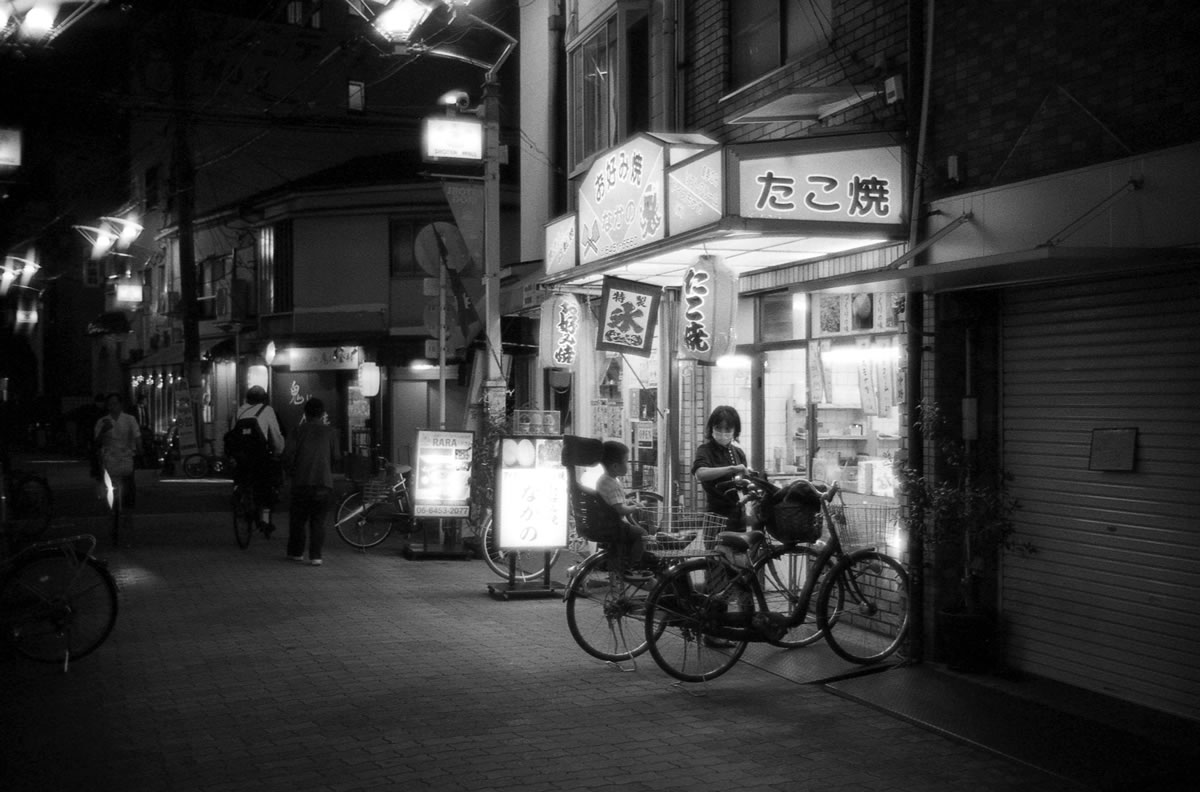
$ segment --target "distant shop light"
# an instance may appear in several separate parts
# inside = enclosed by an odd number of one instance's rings
[[[717,368],[747,370],[751,368],[752,362],[751,357],[744,355],[723,355],[715,361]]]
[[[247,368],[246,383],[248,389],[257,386],[267,389],[269,384],[269,368],[265,365],[252,365]]]
[[[358,371],[358,381],[361,392],[364,397],[373,397],[379,394],[381,382],[381,375],[380,370],[377,364],[373,362],[364,362],[360,364]]]

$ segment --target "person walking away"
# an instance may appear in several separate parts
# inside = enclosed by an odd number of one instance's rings
[[[252,486],[259,509],[258,526],[268,538],[274,530],[270,515],[278,500],[278,490],[282,483],[282,470],[280,460],[285,445],[277,415],[270,405],[266,389],[256,385],[248,389],[244,403],[237,411],[233,428],[226,436],[226,455],[234,460],[233,479],[238,486]]]
[[[123,411],[123,400],[119,393],[112,393],[106,398],[105,405],[108,412],[96,422],[93,433],[97,445],[100,466],[110,477],[119,502],[113,504],[119,507],[119,524],[113,526],[112,541],[115,546],[118,542],[118,531],[124,532],[127,543],[131,535],[133,511],[136,502],[135,459],[140,443],[140,427],[133,416]]]
[[[332,501],[333,487],[333,468],[342,458],[337,430],[324,421],[325,412],[323,401],[313,396],[304,404],[304,420],[288,437],[283,454],[283,464],[292,481],[287,556],[296,561],[304,561],[307,540],[307,556],[311,565],[320,566],[322,562],[326,518]]]
[[[645,551],[645,537],[650,533],[636,521],[643,510],[641,505],[627,496],[620,478],[628,473],[629,448],[619,441],[605,441],[602,447],[601,463],[605,471],[596,481],[595,488],[598,495],[622,517],[621,522],[625,529],[624,534],[615,538],[616,542],[629,548],[630,568],[652,570],[658,561],[654,554]]]
[[[706,511],[726,519],[726,530],[744,531],[744,522],[736,492],[732,490],[726,495],[718,491],[718,486],[748,471],[746,452],[735,442],[740,438],[741,422],[737,410],[731,406],[721,405],[713,410],[706,424],[705,440],[697,449],[692,465],[691,472],[700,483],[706,495]]]

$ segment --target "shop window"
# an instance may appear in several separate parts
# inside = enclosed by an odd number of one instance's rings
[[[827,46],[833,31],[833,0],[740,0],[730,4],[731,72],[731,88],[739,88],[786,64],[797,60]]]
[[[574,169],[586,167],[591,157],[614,146],[621,140],[648,128],[650,112],[650,73],[649,24],[644,2],[619,4],[617,13],[591,29],[568,47],[568,81],[571,88],[568,115],[570,161]]]
[[[292,251],[292,229],[290,220],[260,229],[259,238],[258,263],[259,308],[260,314],[281,313],[292,311],[292,294],[293,260]]]
[[[807,322],[806,318],[808,296],[803,293],[779,293],[765,295],[759,299],[759,323],[758,336],[761,343],[785,342],[806,339]]]
[[[287,24],[317,29],[321,28],[321,0],[290,0],[286,7],[286,18]]]

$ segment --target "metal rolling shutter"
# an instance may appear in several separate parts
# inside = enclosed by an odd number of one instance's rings
[[[1011,290],[1005,293],[1003,376],[1004,465],[1015,477],[1017,538],[1037,547],[1034,555],[1005,554],[1002,603],[1008,632],[1007,656],[1015,668],[1190,718],[1200,718],[1200,287],[1195,272],[1178,271],[1134,278]],[[1137,427],[1135,469],[1131,472],[1089,471],[1089,453],[1093,428]]]

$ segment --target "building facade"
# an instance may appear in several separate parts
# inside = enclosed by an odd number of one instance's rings
[[[649,284],[661,300],[657,335],[649,356],[596,351],[594,324],[574,368],[555,368],[572,391],[567,426],[578,434],[619,437],[639,450],[643,478],[688,508],[697,495],[687,470],[709,409],[724,402],[738,407],[751,464],[778,477],[839,481],[856,499],[885,508],[899,507],[895,467],[926,452],[916,426],[918,404],[931,399],[947,410],[992,468],[1006,470],[1016,500],[1014,550],[1003,552],[989,591],[1002,620],[1004,665],[1191,718],[1199,717],[1196,626],[1200,579],[1181,559],[1197,540],[1196,463],[1181,449],[1194,444],[1197,221],[1185,184],[1195,169],[1200,117],[1184,76],[1195,70],[1197,13],[1184,3],[1159,4],[1146,16],[1121,4],[939,4],[931,2],[579,2],[555,4],[565,29],[567,208],[548,219],[542,290],[576,299],[592,323],[608,318],[608,277]],[[686,337],[689,280],[700,258],[719,260],[737,279],[731,369],[697,358]],[[907,558],[930,571],[922,616],[930,657],[939,652],[935,611],[953,596],[938,553]],[[654,161],[660,171],[608,205],[632,164]],[[853,216],[836,215],[836,197],[850,203]]]

